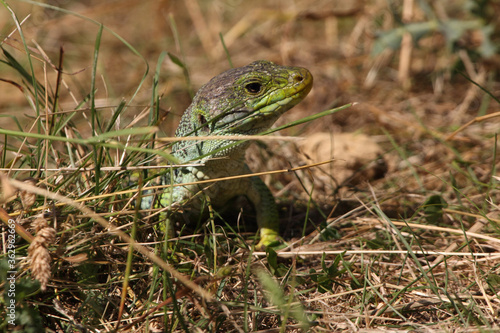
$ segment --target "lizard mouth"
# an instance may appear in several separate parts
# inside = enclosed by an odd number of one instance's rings
[[[267,96],[263,97],[260,102],[255,105],[254,111],[263,114],[277,114],[277,117],[297,104],[303,99],[305,98],[312,88],[313,82],[313,78],[311,74],[307,69],[299,67],[295,67],[288,78],[288,85],[270,91]]]
[[[234,111],[224,117],[227,124],[230,117],[232,121],[231,132],[236,133],[255,134],[267,130],[284,113],[296,105],[305,98],[312,88],[313,82],[313,78],[311,74],[307,69],[299,67],[290,67],[292,72],[288,78],[288,83],[283,87],[279,87],[268,91],[266,95],[260,97],[254,105],[250,108],[235,109]]]

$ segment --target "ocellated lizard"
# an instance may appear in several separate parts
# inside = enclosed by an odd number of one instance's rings
[[[306,68],[280,66],[268,61],[260,60],[243,67],[228,70],[213,78],[198,91],[191,104],[183,115],[176,132],[176,137],[200,137],[199,141],[182,140],[175,143],[172,148],[172,153],[181,163],[196,162],[204,165],[197,167],[182,167],[174,170],[173,175],[163,175],[162,183],[169,184],[172,179],[175,184],[190,183],[203,180],[246,174],[251,173],[244,160],[249,141],[240,142],[235,139],[223,139],[228,136],[255,135],[269,129],[282,114],[297,104],[308,94],[312,87],[313,77]],[[168,189],[159,195],[155,206],[168,207],[173,203],[183,203],[189,199],[189,208],[200,212],[203,202],[201,196],[192,197],[201,190],[208,197],[213,207],[222,207],[232,198],[243,195],[254,205],[260,230],[260,241],[256,247],[267,246],[279,240],[279,220],[277,207],[272,193],[260,178],[253,177],[222,181],[214,183],[179,186]],[[152,207],[152,200],[144,200],[140,206],[144,209]],[[208,136],[221,136],[221,139],[202,139]]]

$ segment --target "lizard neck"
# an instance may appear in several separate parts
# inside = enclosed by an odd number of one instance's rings
[[[216,159],[219,160],[229,159],[237,161],[243,161],[245,156],[245,152],[250,143],[249,141],[237,143],[239,141],[222,139],[220,140],[202,140],[202,137],[200,141],[178,141],[173,147],[172,154],[182,163],[194,162],[195,161],[206,163],[207,161]]]

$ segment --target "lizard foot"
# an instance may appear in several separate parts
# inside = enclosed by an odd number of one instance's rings
[[[282,243],[281,239],[279,235],[276,231],[270,229],[262,228],[260,234],[260,240],[256,246],[254,247],[258,250],[263,250],[268,247],[273,247],[278,245]]]

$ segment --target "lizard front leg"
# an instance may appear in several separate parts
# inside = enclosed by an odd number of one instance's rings
[[[256,247],[256,248],[261,249],[271,245],[279,241],[280,240],[279,233],[279,218],[278,209],[271,191],[259,177],[250,177],[250,185],[247,192],[245,194],[250,201],[251,201],[255,208],[257,216],[257,221],[260,231],[260,240]]]

